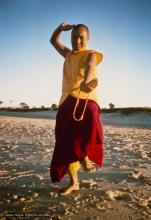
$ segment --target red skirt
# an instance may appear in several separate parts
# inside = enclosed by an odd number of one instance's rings
[[[102,128],[100,116],[101,110],[97,103],[95,101],[89,100],[88,101],[84,117],[82,121],[75,121],[73,118],[73,113],[75,105],[77,99],[69,95],[66,100],[62,103],[58,110],[56,118],[55,135],[55,139],[56,141],[53,155],[50,166],[50,175],[52,182],[59,182],[63,178],[67,171],[70,163],[84,159],[88,155],[89,159],[101,167],[103,159],[103,141]],[[85,103],[85,99],[80,99],[80,102],[77,108],[76,117],[79,118],[83,110]]]

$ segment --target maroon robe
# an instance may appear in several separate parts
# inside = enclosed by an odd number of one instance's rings
[[[89,159],[101,167],[103,159],[103,142],[102,127],[100,117],[101,110],[97,103],[92,100],[88,100],[86,110],[82,121],[75,121],[73,118],[73,113],[75,105],[77,99],[69,95],[59,108],[56,118],[55,135],[56,140],[55,147],[53,155],[50,166],[50,174],[52,182],[58,182],[63,178],[67,171],[70,163],[84,159],[88,155]],[[79,105],[78,105],[76,113],[76,118],[80,117],[83,110],[85,103],[85,99],[80,99]]]

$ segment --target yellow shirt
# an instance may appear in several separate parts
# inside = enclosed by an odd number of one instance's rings
[[[70,95],[77,98],[79,96],[79,98],[86,99],[87,99],[88,95],[88,93],[86,93],[82,91],[80,91],[80,95],[79,95],[80,85],[81,83],[84,79],[84,67],[87,57],[88,56],[90,52],[95,52],[92,50],[84,50],[82,51],[70,51],[67,55],[64,63],[63,72],[62,90],[62,94],[60,99],[59,106],[61,105],[66,98]],[[98,100],[97,87],[93,90],[93,91],[89,93],[89,98],[90,100],[94,100],[95,101],[99,104]],[[97,64],[101,62],[103,57],[101,53],[95,51],[97,60]],[[94,68],[93,78],[97,78],[96,68],[95,70]]]

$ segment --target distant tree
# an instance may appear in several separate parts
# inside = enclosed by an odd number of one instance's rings
[[[2,101],[0,101],[0,105],[1,105],[5,102]]]
[[[42,105],[41,108],[44,109],[46,107]]]
[[[29,109],[29,107],[25,102],[21,102],[19,106],[23,109]]]
[[[51,107],[51,110],[57,110],[58,108],[56,104],[54,102]]]
[[[109,104],[110,109],[114,109],[115,105],[112,103]]]

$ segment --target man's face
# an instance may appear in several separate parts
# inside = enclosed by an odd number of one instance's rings
[[[89,40],[89,35],[86,29],[87,28],[82,27],[78,29],[73,29],[72,34],[71,32],[71,37],[72,49],[77,51],[82,49],[86,48],[87,45]]]

